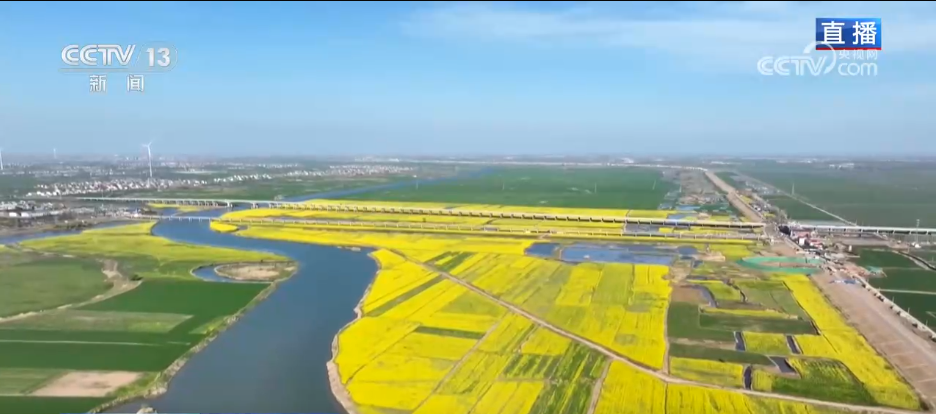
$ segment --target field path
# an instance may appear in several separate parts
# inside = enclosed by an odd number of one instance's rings
[[[743,389],[724,387],[676,378],[636,363],[599,344],[558,327],[543,319],[526,311],[515,305],[497,298],[486,291],[431,265],[417,261],[410,260],[426,269],[439,274],[447,279],[468,289],[516,313],[529,319],[538,325],[553,332],[597,351],[613,360],[625,363],[632,368],[653,376],[668,383],[691,385],[705,388],[732,391],[749,395],[823,406],[859,412],[870,412],[899,414],[920,413],[920,411],[915,411],[890,408],[876,407],[839,403]],[[408,256],[398,251],[392,251],[402,257]]]
[[[586,414],[594,414],[597,407],[599,401],[602,388],[610,370],[611,365],[611,361],[608,361],[602,371],[601,375],[595,383],[593,388],[591,397],[589,407]]]
[[[133,289],[140,285],[140,281],[135,282],[131,281],[119,272],[118,265],[116,261],[109,259],[104,259],[102,271],[108,281],[112,282],[111,289],[90,299],[80,302],[62,305],[54,308],[32,311],[0,318],[0,323],[17,320],[44,313],[57,310],[61,310],[80,307],[105,300]],[[20,250],[46,254],[47,253],[25,248],[17,246]]]

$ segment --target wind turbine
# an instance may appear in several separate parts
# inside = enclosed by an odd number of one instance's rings
[[[151,147],[153,141],[148,142],[150,143],[142,144],[142,146],[146,148],[147,152],[148,159],[149,173],[149,178],[151,182],[153,178],[152,164]]]
[[[2,148],[0,148],[0,171],[2,171],[4,169],[3,164],[2,152]]]

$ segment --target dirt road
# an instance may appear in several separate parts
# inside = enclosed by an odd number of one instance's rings
[[[840,309],[841,313],[864,335],[871,345],[884,355],[917,390],[931,407],[936,400],[936,349],[930,342],[916,334],[911,326],[886,305],[874,297],[871,293],[860,286],[841,283],[832,283],[837,277],[831,276],[826,271],[812,276],[816,283],[833,305]]]

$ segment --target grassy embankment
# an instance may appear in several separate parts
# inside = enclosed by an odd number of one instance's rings
[[[97,269],[97,277],[91,285],[103,285],[104,279],[99,266],[92,266],[93,260],[106,258],[118,261],[123,276],[138,275],[144,277],[139,286],[125,293],[77,308],[49,312],[0,324],[0,394],[0,413],[69,412],[84,412],[107,402],[139,395],[151,388],[164,385],[186,357],[227,325],[246,307],[269,291],[271,285],[266,283],[232,284],[203,282],[191,275],[191,269],[213,263],[284,260],[278,256],[237,250],[180,244],[150,235],[151,222],[121,227],[88,231],[83,234],[30,241],[22,244],[29,249],[73,255],[88,270],[74,273],[80,277],[91,279],[91,268]],[[67,373],[77,371],[118,371],[138,374],[136,379],[101,398],[36,397],[29,394]],[[61,280],[50,278],[37,282],[46,292],[61,292],[53,303],[80,300],[95,292],[72,298],[68,289],[62,289]],[[36,287],[20,290],[19,295],[29,295]]]

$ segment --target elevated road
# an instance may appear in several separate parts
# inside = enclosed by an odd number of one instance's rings
[[[132,197],[114,198],[110,197],[78,197],[71,200],[105,202],[144,203],[178,205],[227,206],[248,205],[255,209],[260,207],[303,210],[374,213],[476,217],[511,219],[545,220],[658,225],[663,226],[743,229],[757,229],[766,226],[761,222],[737,222],[702,220],[683,220],[614,216],[582,215],[489,210],[453,209],[344,204],[327,204],[281,201],[225,199],[146,198]]]
[[[423,231],[456,232],[497,233],[503,234],[578,237],[600,237],[613,238],[646,237],[673,239],[698,240],[766,240],[764,234],[734,234],[672,233],[621,231],[598,229],[582,229],[473,225],[465,225],[441,223],[376,222],[341,220],[295,219],[287,218],[234,218],[199,216],[164,216],[132,215],[125,218],[137,220],[167,220],[197,222],[216,222],[237,225],[297,225],[327,227],[342,227],[364,229],[377,229]]]
[[[844,234],[893,235],[897,234],[908,235],[936,235],[936,228],[906,227],[893,227],[877,226],[855,225],[850,226],[840,225],[824,225],[790,222],[786,224],[792,231],[814,231],[818,233],[833,234]]]

